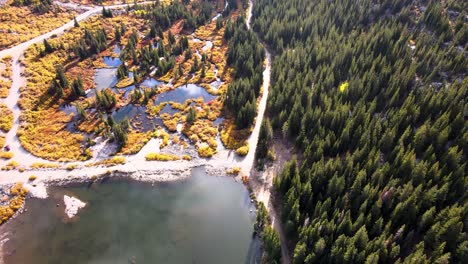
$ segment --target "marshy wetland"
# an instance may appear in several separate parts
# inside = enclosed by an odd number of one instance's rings
[[[32,258],[37,263],[60,263],[64,260],[93,263],[138,262],[191,263],[258,263],[259,242],[252,237],[256,210],[247,190],[240,182],[248,183],[247,176],[252,167],[254,150],[249,152],[249,141],[255,145],[266,102],[267,86],[261,89],[263,65],[267,65],[264,74],[264,85],[269,83],[270,64],[260,44],[256,43],[255,78],[250,75],[253,71],[251,63],[244,73],[235,75],[240,68],[235,58],[243,38],[252,39],[243,19],[246,6],[230,7],[226,1],[201,2],[193,0],[190,5],[160,1],[128,6],[122,5],[108,7],[100,13],[97,8],[90,7],[73,21],[55,30],[14,47],[0,52],[0,56],[11,60],[12,84],[5,102],[13,111],[13,128],[0,143],[12,150],[12,157],[1,157],[0,166],[10,177],[0,177],[0,184],[8,186],[14,182],[24,182],[31,195],[38,186],[48,185],[49,198],[42,200],[29,198],[22,214],[1,227],[8,236],[2,252],[7,263],[29,262]],[[226,106],[228,89],[234,81],[245,81],[249,78],[254,79],[255,95],[248,93],[245,103],[250,107],[248,125],[238,125],[239,114]],[[88,204],[73,220],[64,217],[62,204],[64,195],[76,196]],[[112,236],[87,236],[84,240],[74,242],[79,234],[89,234],[97,229]],[[231,174],[236,181],[228,177],[209,177],[197,167],[204,165],[210,168],[210,175]],[[113,179],[103,184],[97,183],[101,177]],[[121,241],[126,239],[139,247],[131,247]],[[113,180],[115,175],[127,175],[126,179]],[[254,122],[257,108],[252,105],[259,105],[258,122]],[[76,183],[95,181],[90,187]],[[121,214],[114,218],[115,208],[122,209]],[[140,181],[173,183],[138,183],[132,180]],[[38,225],[34,226],[26,223],[38,220]],[[160,14],[169,16],[169,20],[161,19]],[[67,187],[53,187],[57,182]],[[240,155],[236,148],[247,150]],[[106,221],[112,224],[100,228]]]

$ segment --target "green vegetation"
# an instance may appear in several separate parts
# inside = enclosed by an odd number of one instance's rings
[[[263,78],[262,72],[263,70],[263,62],[265,58],[265,52],[256,35],[252,32],[248,30],[243,17],[239,17],[233,24],[229,19],[224,33],[224,37],[229,43],[227,63],[235,69],[234,81],[230,84],[228,89],[225,103],[226,107],[232,114],[236,116],[235,123],[237,129],[243,129],[252,125],[256,115],[256,100],[259,96]]]
[[[276,55],[272,71],[272,84],[268,105],[272,127],[294,142],[301,153],[301,160],[288,162],[274,184],[282,199],[282,218],[288,238],[293,244],[293,263],[464,263],[467,258],[466,210],[467,206],[467,148],[466,97],[468,85],[466,48],[467,44],[466,5],[456,1],[365,0],[361,1],[345,0],[332,1],[320,0],[256,0],[253,11],[253,27]],[[263,142],[257,156],[265,156]],[[451,9],[454,2],[463,5],[458,9]]]

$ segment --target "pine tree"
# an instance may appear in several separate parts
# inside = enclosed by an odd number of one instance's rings
[[[44,49],[46,53],[51,53],[55,50],[45,38],[43,41]]]
[[[74,27],[77,27],[75,28],[79,27],[80,27],[80,26],[75,16],[74,19]]]

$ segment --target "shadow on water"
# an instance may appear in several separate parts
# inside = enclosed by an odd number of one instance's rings
[[[105,183],[97,183],[90,186],[84,184],[66,187],[49,187],[50,199],[29,199],[26,204],[27,211],[20,215],[16,219],[0,227],[0,233],[14,233],[4,245],[5,263],[71,263],[126,263],[133,260],[137,263],[161,263],[170,264],[183,263],[226,264],[257,263],[259,244],[252,236],[255,214],[250,212],[252,208],[248,192],[244,186],[228,177],[207,176],[202,168],[193,169],[192,177],[179,182],[151,184],[125,180],[110,180]],[[80,211],[76,219],[64,221],[63,195],[71,195],[87,203],[86,207]]]

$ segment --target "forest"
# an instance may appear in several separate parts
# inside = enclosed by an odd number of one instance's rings
[[[297,155],[284,165],[283,171],[275,178],[275,190],[280,197],[281,216],[294,263],[466,263],[468,258],[467,219],[467,126],[468,50],[467,1],[365,0],[361,1],[345,0],[256,0],[253,9],[253,28],[274,54],[271,89],[267,109],[274,135],[288,139],[296,145]],[[259,138],[262,149],[257,154],[261,165],[272,142],[267,121]],[[269,263],[279,263],[280,254],[272,252]]]
[[[225,103],[228,110],[236,115],[235,123],[237,129],[242,129],[250,127],[253,123],[256,115],[256,100],[259,96],[263,78],[262,74],[263,68],[263,62],[265,58],[265,52],[257,37],[253,32],[248,30],[244,19],[241,15],[234,23],[228,22],[224,33],[224,37],[229,44],[227,63],[236,69],[235,80],[229,86]]]

